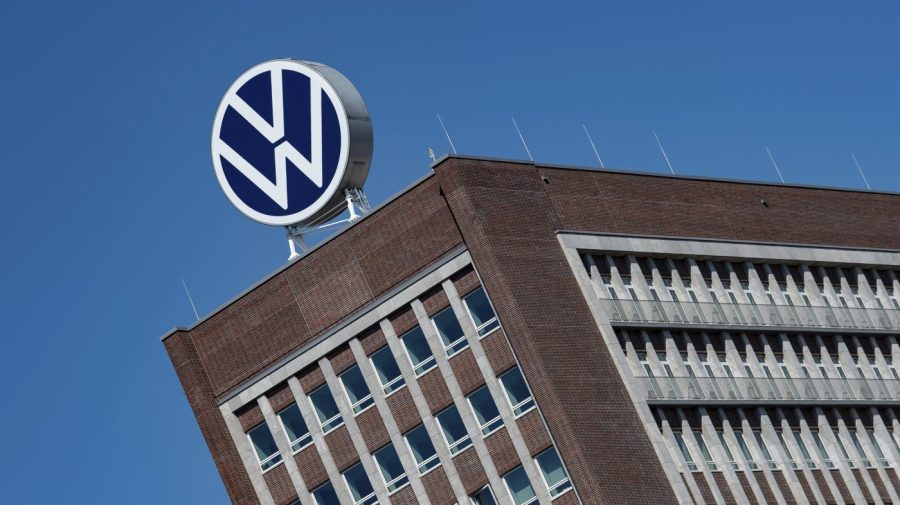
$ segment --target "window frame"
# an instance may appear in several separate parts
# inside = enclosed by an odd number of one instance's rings
[[[538,502],[538,496],[524,468],[521,464],[502,475],[501,479],[510,498],[514,505],[529,505]],[[511,489],[507,480],[508,476],[519,470],[521,470],[525,475],[526,480],[534,495],[532,498],[522,503],[516,503],[515,501],[514,494]]]
[[[536,408],[536,402],[528,384],[519,366],[515,365],[498,376],[497,378],[501,385],[506,399],[512,410],[515,419],[522,417]],[[515,371],[517,371],[528,394],[528,398],[514,405],[509,393],[509,389],[504,381],[504,377]],[[531,404],[526,408],[522,409],[523,405]],[[521,412],[516,411],[522,408]]]
[[[408,449],[412,455],[413,459],[416,464],[419,475],[423,476],[441,466],[441,463],[438,452],[423,422],[406,432],[403,437]],[[421,462],[419,462],[415,451],[410,443],[408,435],[419,428],[424,429],[426,438],[431,445],[434,452],[433,455]],[[429,466],[427,466],[434,462],[437,463]]]
[[[455,404],[453,404],[434,415],[434,417],[441,431],[441,433],[450,453],[451,457],[453,457],[461,453],[467,449],[473,446],[471,437],[466,428],[465,424],[459,411]],[[464,436],[458,440],[452,443],[448,440],[448,435],[443,423],[440,418],[441,415],[451,410],[455,408],[457,417],[458,416],[465,432]]]
[[[277,443],[266,421],[262,421],[262,422],[248,430],[245,434],[256,458],[263,474],[264,474],[283,463],[283,457],[277,447]],[[275,452],[264,458],[260,458],[259,452],[256,445],[253,440],[251,433],[260,428],[266,429],[276,446]]]
[[[327,383],[326,383],[311,391],[307,397],[313,410],[313,413],[319,423],[324,435],[326,435],[338,429],[345,424],[342,414],[335,398]],[[313,394],[324,388],[328,391],[329,394],[337,409],[337,414],[329,419],[323,421],[320,417],[313,399]],[[332,425],[336,420],[340,422],[336,424]]]
[[[282,429],[288,439],[292,454],[296,454],[307,447],[313,444],[312,434],[301,412],[297,403],[293,403],[288,406],[280,410],[276,415],[277,416]],[[296,407],[301,420],[306,427],[306,434],[292,441],[288,433],[288,430],[281,415],[292,407]],[[296,443],[305,440],[304,443],[295,447]]]
[[[480,424],[479,428],[484,439],[503,428],[505,424],[500,411],[487,384],[486,384],[471,392],[466,397],[466,401],[476,420],[479,418],[479,413],[471,398],[477,393],[485,391],[497,411],[496,416]]]
[[[349,467],[341,473],[342,479],[349,493],[354,505],[372,505],[377,504],[378,500],[374,486],[373,487],[365,469],[362,464],[362,460],[354,464]],[[369,482],[372,491],[358,500],[354,500],[353,495],[353,491],[347,478],[347,473],[358,468],[362,468],[363,474]]]
[[[474,327],[479,340],[485,338],[500,328],[499,319],[493,306],[483,286],[479,284],[479,286],[462,296],[461,299],[468,315]],[[475,320],[467,302],[467,299],[480,290],[482,292],[493,314],[493,318],[479,325]],[[492,325],[494,327],[487,328]]]
[[[384,345],[384,346],[372,353],[368,358],[380,385],[385,398],[389,397],[396,392],[402,389],[407,385],[402,371],[389,345]],[[399,372],[398,376],[392,379],[387,384],[383,383],[379,372],[379,368],[372,357],[382,352],[387,352],[393,360]],[[404,345],[404,353],[406,352]]]
[[[387,490],[389,495],[391,495],[409,485],[410,483],[409,477],[392,442],[389,442],[372,453],[375,462],[379,469],[379,472]],[[388,449],[393,450],[402,471],[401,475],[392,479],[391,481],[388,481],[381,462],[378,458],[378,454]]]
[[[448,305],[447,307],[437,312],[430,318],[432,326],[442,343],[444,348],[444,351],[448,359],[462,352],[469,347],[468,339],[462,326],[459,322],[455,312],[452,306]],[[444,342],[443,336],[437,324],[437,317],[447,312],[449,311],[452,316],[459,326],[461,331],[461,336],[456,340],[448,344]]]
[[[332,491],[338,499],[338,502],[340,502],[340,498],[338,495],[333,483],[329,480],[321,484],[315,488],[309,491],[314,505],[322,505],[316,497],[316,493],[326,486],[331,486]]]
[[[555,446],[551,446],[536,455],[533,459],[540,472],[542,481],[546,487],[551,498],[551,500],[556,498],[569,491],[573,488],[569,474]],[[546,472],[538,460],[539,456],[540,457],[550,451],[554,451],[557,459],[560,463],[560,467],[565,475],[564,479],[552,484],[548,482]],[[566,488],[559,489],[564,486]]]
[[[339,382],[341,383],[344,393],[349,403],[354,416],[354,417],[362,413],[370,408],[374,405],[374,397],[366,382],[361,368],[357,362],[352,365],[338,375]],[[368,394],[354,403],[350,396],[350,392],[344,380],[344,376],[351,372],[354,368],[358,371],[360,378],[368,393]]]
[[[415,378],[421,377],[437,367],[437,363],[435,355],[428,342],[427,336],[425,334],[420,325],[416,324],[414,327],[405,332],[398,338],[403,346],[405,354],[412,368]],[[425,344],[428,348],[431,355],[417,364],[412,361],[412,356],[407,345],[405,338],[416,330],[420,331]]]

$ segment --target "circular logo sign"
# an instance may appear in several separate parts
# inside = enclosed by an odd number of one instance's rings
[[[230,87],[219,105],[214,122],[211,145],[213,164],[218,182],[229,199],[242,213],[259,222],[271,225],[316,224],[336,215],[345,208],[343,189],[361,188],[368,173],[372,150],[372,130],[367,110],[359,93],[344,76],[327,66],[294,60],[274,60],[259,64],[244,73]]]

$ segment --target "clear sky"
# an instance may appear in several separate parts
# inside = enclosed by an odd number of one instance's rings
[[[763,148],[769,145],[789,182],[860,188],[864,185],[849,155],[855,153],[874,189],[900,191],[900,6],[895,2],[507,2],[388,2],[252,1],[54,2],[4,0],[0,12],[0,171],[2,317],[0,447],[0,496],[9,504],[226,504],[227,497],[159,337],[176,325],[189,325],[194,317],[180,281],[186,279],[202,316],[286,262],[288,252],[283,230],[259,225],[237,213],[218,188],[210,162],[209,137],[214,111],[223,92],[243,70],[265,59],[292,57],[323,62],[340,70],[355,83],[368,103],[375,131],[375,155],[366,190],[375,205],[429,172],[428,146],[440,155],[450,150],[434,115],[440,112],[460,153],[525,159],[510,118],[514,114],[537,161],[592,166],[597,162],[580,126],[586,123],[607,166],[648,171],[667,170],[650,131],[658,133],[678,173],[771,181],[778,180]]]

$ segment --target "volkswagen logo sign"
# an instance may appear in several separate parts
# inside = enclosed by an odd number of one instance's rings
[[[213,164],[218,182],[230,201],[245,215],[263,224],[283,226],[320,223],[338,214],[345,208],[343,190],[351,188],[361,188],[368,174],[372,153],[372,129],[367,109],[359,93],[349,80],[332,68],[316,63],[286,59],[263,62],[246,71],[230,87],[219,105],[214,122],[211,146]]]

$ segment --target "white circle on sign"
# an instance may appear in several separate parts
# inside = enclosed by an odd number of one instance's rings
[[[342,96],[350,95],[353,107],[365,107],[352,84],[335,71],[325,66],[293,60],[273,60],[256,65],[242,74],[228,89],[219,106],[214,120],[211,146],[213,166],[219,183],[231,203],[247,216],[263,224],[285,226],[329,217],[335,213],[335,204],[344,201],[341,192],[348,183],[347,171],[351,142],[350,119]],[[371,129],[366,111],[365,123],[368,127],[368,139],[363,136],[362,143],[367,145],[371,156]],[[320,70],[328,72],[341,88],[342,93]],[[362,181],[369,170],[366,160]]]

